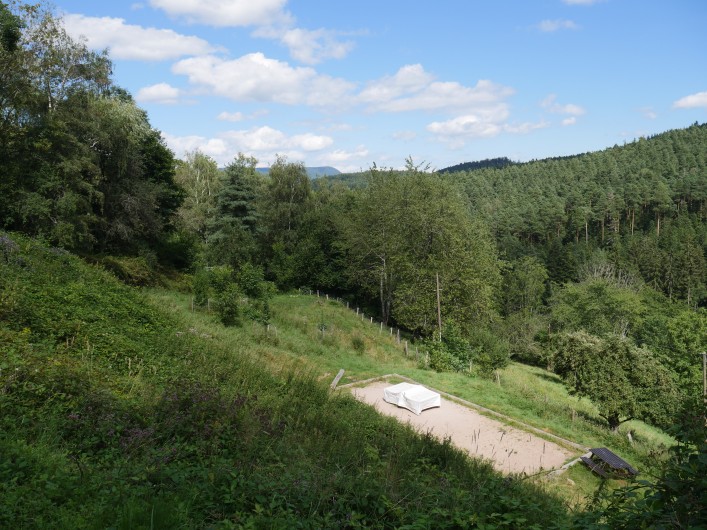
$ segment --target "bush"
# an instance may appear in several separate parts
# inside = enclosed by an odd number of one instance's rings
[[[353,335],[351,339],[352,347],[357,353],[362,354],[365,350],[365,344],[364,340],[361,336],[357,335]]]
[[[107,256],[100,260],[101,264],[123,282],[135,286],[147,286],[154,285],[156,281],[155,271],[150,264],[147,258],[142,256],[138,257],[111,256]]]
[[[549,320],[547,316],[527,311],[522,311],[507,316],[499,333],[508,339],[510,355],[516,360],[531,365],[546,368],[551,364],[552,355],[546,348],[548,324]]]
[[[221,321],[226,326],[233,326],[239,324],[240,307],[240,302],[242,295],[241,291],[235,283],[229,283],[225,288],[217,294],[217,311]]]
[[[472,358],[478,369],[481,374],[488,375],[499,369],[506,367],[510,361],[508,343],[486,328],[475,328],[470,332],[469,342],[472,353]]]
[[[206,305],[210,296],[211,290],[210,277],[208,271],[201,269],[193,276],[192,286],[195,305],[202,307]]]

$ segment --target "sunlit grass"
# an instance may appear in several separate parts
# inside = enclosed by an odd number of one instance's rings
[[[160,304],[184,315],[194,326],[215,337],[235,353],[252,355],[276,370],[297,369],[329,383],[341,368],[346,371],[340,385],[396,373],[413,379],[421,383],[500,413],[513,419],[587,447],[608,446],[640,469],[649,469],[654,463],[654,458],[675,442],[668,435],[639,421],[632,421],[622,426],[618,433],[611,433],[590,400],[570,396],[556,375],[540,368],[514,363],[499,372],[499,379],[452,373],[439,373],[421,368],[419,361],[425,354],[410,343],[407,358],[395,334],[366,317],[362,318],[342,303],[322,297],[288,294],[278,296],[272,301],[273,317],[270,328],[247,321],[240,327],[224,328],[214,316],[202,311],[189,312],[190,300],[188,296],[164,291],[154,291],[150,294]],[[633,437],[632,444],[626,434],[631,429]],[[360,341],[358,350],[354,345],[355,340]]]

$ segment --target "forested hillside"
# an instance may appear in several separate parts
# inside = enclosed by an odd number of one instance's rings
[[[240,373],[295,394],[305,385],[313,401],[302,406],[328,407],[326,393],[314,382],[252,370],[248,363],[232,366],[225,351],[181,338],[179,325],[94,267],[106,269],[131,286],[165,286],[189,292],[193,311],[213,311],[226,328],[255,322],[269,329],[274,293],[310,289],[338,295],[385,325],[396,326],[425,356],[420,369],[493,379],[512,359],[555,371],[572,395],[591,400],[609,433],[637,419],[673,433],[682,443],[667,477],[679,475],[682,493],[650,509],[670,511],[679,496],[688,520],[702,509],[699,498],[704,489],[704,407],[699,353],[707,348],[707,124],[697,124],[598,152],[521,164],[487,161],[467,171],[436,172],[408,157],[402,170],[373,166],[363,173],[310,180],[304,163],[279,157],[263,175],[254,157],[238,152],[224,169],[198,149],[178,160],[127,91],[113,84],[111,58],[71,39],[56,16],[47,7],[0,3],[0,347],[0,419],[4,431],[17,435],[0,439],[11,460],[0,461],[2,477],[29,492],[43,476],[20,468],[39,469],[44,458],[71,487],[67,494],[46,483],[47,498],[36,500],[48,522],[54,505],[80,506],[89,485],[109,479],[113,470],[158,466],[140,480],[116,470],[113,479],[126,505],[112,510],[109,493],[77,518],[107,515],[106,524],[130,519],[131,505],[144,516],[148,507],[130,489],[148,479],[156,484],[155,505],[177,503],[188,521],[245,520],[266,506],[262,496],[282,469],[295,462],[300,441],[303,461],[327,460],[302,430],[281,426],[279,413],[293,414],[272,391],[273,408],[252,404]],[[269,506],[273,519],[308,515],[314,525],[360,515],[375,523],[378,509],[395,524],[411,524],[404,499],[369,508],[354,491],[370,492],[373,499],[386,486],[355,473],[359,491],[345,481],[340,469],[359,464],[331,461],[331,497],[344,496],[352,509],[321,509],[305,481],[287,492],[298,499]],[[238,492],[243,476],[229,474],[221,460],[234,451],[271,450],[257,429],[276,430],[288,460],[253,461],[249,497],[235,501],[223,491]],[[433,454],[426,460],[401,465],[439,472],[439,484],[472,479],[458,456],[425,440],[419,447]],[[374,463],[382,481],[403,469],[394,465],[390,440],[378,439],[355,457]],[[191,507],[189,482],[214,484],[224,495]],[[181,415],[169,420],[174,413],[198,415],[222,436],[213,444]],[[327,434],[333,452],[337,429],[355,428],[331,416]],[[209,464],[202,468],[180,467],[192,452]],[[242,414],[224,412],[227,403],[251,403]],[[473,492],[463,485],[453,491],[465,503]],[[159,441],[153,454],[140,444],[144,437]],[[111,434],[108,417],[122,422],[123,431]],[[377,429],[377,420],[364,419],[368,435]],[[15,514],[7,504],[0,515],[9,521]],[[454,522],[454,509],[445,503],[444,516]],[[185,394],[169,394],[186,380]],[[173,448],[183,460],[172,468]],[[195,372],[178,363],[191,358]],[[92,265],[80,265],[69,252]],[[107,353],[94,356],[98,344]]]
[[[469,196],[472,208],[490,223],[504,256],[511,260],[527,254],[542,256],[550,273],[550,280],[558,282],[579,280],[581,266],[598,250],[618,269],[634,276],[672,299],[681,299],[690,306],[705,305],[707,270],[705,264],[707,205],[707,124],[696,124],[687,129],[671,131],[599,152],[561,159],[538,161],[495,170],[482,170],[454,174]]]
[[[488,159],[480,161],[470,162],[466,162],[447,167],[439,170],[439,173],[451,173],[463,171],[471,171],[486,168],[492,168],[499,169],[513,164],[515,163],[506,157],[502,157],[500,158]]]

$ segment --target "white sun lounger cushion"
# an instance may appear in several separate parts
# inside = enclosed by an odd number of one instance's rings
[[[418,415],[424,410],[428,408],[441,406],[441,399],[439,394],[428,389],[421,385],[416,385],[408,383],[401,383],[384,389],[384,397],[385,401],[407,409]]]

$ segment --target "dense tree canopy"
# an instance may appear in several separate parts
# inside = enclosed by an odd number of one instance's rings
[[[41,6],[13,5],[8,8],[3,4],[0,20],[4,43],[0,53],[0,100],[2,104],[0,127],[0,157],[3,161],[3,178],[0,184],[0,221],[3,227],[41,235],[62,246],[77,250],[134,253],[153,245],[170,230],[172,217],[183,198],[175,183],[173,155],[166,147],[157,131],[151,128],[145,113],[136,106],[129,94],[111,83],[111,63],[106,53],[95,53],[69,36],[58,19]],[[19,28],[20,38],[15,38]]]
[[[483,223],[472,220],[467,205],[458,190],[435,175],[421,170],[409,164],[407,170],[403,172],[373,168],[370,172],[368,186],[359,193],[348,214],[343,220],[343,241],[348,257],[348,273],[353,283],[371,296],[378,296],[381,317],[387,322],[392,316],[395,321],[411,330],[418,330],[428,334],[437,327],[437,279],[439,277],[442,318],[450,317],[459,323],[467,325],[474,321],[487,319],[495,310],[495,290],[500,282],[499,264],[490,234]]]
[[[601,338],[582,332],[574,332],[558,336],[556,340],[555,370],[564,380],[571,392],[581,397],[589,397],[597,406],[600,414],[615,431],[621,424],[632,419],[642,419],[664,427],[671,424],[672,414],[676,412],[678,404],[678,396],[669,371],[658,362],[648,350],[635,347],[629,340],[613,335]]]

